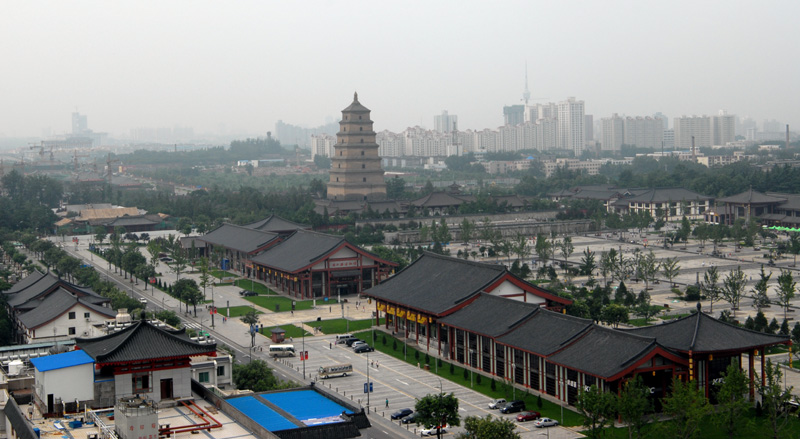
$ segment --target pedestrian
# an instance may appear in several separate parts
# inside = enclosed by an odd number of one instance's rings
[[[332,349],[332,343],[329,342],[329,349]]]
[[[375,365],[376,365],[376,369],[379,369],[379,361],[376,360]]]
[[[389,407],[389,403],[388,398],[386,398],[385,403],[385,407],[387,408]]]
[[[371,360],[371,367],[374,367],[374,360]]]

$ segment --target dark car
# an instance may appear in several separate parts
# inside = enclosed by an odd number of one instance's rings
[[[358,341],[363,341],[357,338],[351,338],[346,340],[346,345],[349,347],[351,347],[353,344],[354,343]]]
[[[374,348],[366,344],[359,344],[361,345],[357,345],[354,349],[354,353],[359,353],[370,352],[374,351]]]
[[[239,294],[242,296],[255,296],[259,295],[255,292],[253,291],[244,290],[241,290]]]
[[[539,412],[529,411],[524,411],[517,415],[516,420],[519,422],[523,422],[535,420],[539,418],[540,417],[540,413]]]
[[[397,411],[391,414],[391,419],[394,420],[401,419],[412,414],[413,410],[409,408],[405,408]]]
[[[402,418],[401,422],[404,424],[408,424],[415,423],[417,418],[418,414],[419,413],[415,412],[411,414]]]
[[[509,402],[504,406],[500,409],[501,413],[507,414],[508,413],[514,413],[519,412],[525,410],[525,405],[523,401],[517,400]]]

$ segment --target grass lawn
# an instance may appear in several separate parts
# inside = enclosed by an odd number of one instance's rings
[[[256,282],[252,282],[246,279],[239,279],[234,282],[236,286],[249,291],[253,291],[261,295],[277,295],[277,293],[264,285],[260,283]]]
[[[789,351],[789,347],[784,345],[777,345],[775,346],[771,346],[766,349],[766,353],[767,355],[783,353],[788,353]]]
[[[234,284],[229,282],[227,283],[214,283],[214,286],[231,286]]]
[[[348,324],[346,319],[337,318],[339,319],[334,319],[318,321],[313,321],[306,324],[313,327],[318,327],[323,334],[342,334],[348,332]],[[349,321],[349,332],[358,331],[362,331],[366,329],[371,328],[373,320],[371,319],[367,319],[363,320],[353,320]],[[385,318],[381,318],[381,324],[385,323]]]
[[[257,305],[271,310],[275,312],[288,312],[292,310],[292,305],[293,299],[281,296],[250,296],[245,298],[245,299]],[[302,301],[296,301],[296,306],[295,310],[305,310],[312,309],[313,305],[313,300],[306,300]],[[335,298],[324,302],[327,305],[336,303]],[[318,300],[318,304],[324,303],[322,301]]]
[[[214,269],[209,271],[210,275],[219,279],[225,278],[228,277],[238,277],[238,275],[225,271],[217,269]]]
[[[451,374],[451,363],[441,360],[438,366],[434,363],[434,358],[430,357],[428,361],[431,373],[455,383],[472,389],[487,396],[487,404],[490,399],[503,398],[510,400],[514,398],[524,401],[528,410],[539,411],[543,416],[552,418],[567,426],[573,426],[582,424],[582,417],[578,414],[569,409],[564,408],[563,413],[564,418],[562,423],[561,406],[541,398],[541,407],[538,406],[537,392],[532,390],[528,392],[518,389],[514,391],[512,387],[500,380],[495,380],[495,391],[491,387],[491,379],[484,376],[479,377],[477,373],[472,373],[472,385],[470,378],[470,372],[459,366],[453,365]],[[353,334],[374,346],[376,350],[404,361],[403,342],[383,333],[376,333],[377,343],[373,343],[371,330]],[[418,351],[409,346],[405,358],[406,362],[413,365],[426,364],[426,353]],[[393,348],[395,341],[398,349]],[[382,343],[385,338],[386,344]]]
[[[230,308],[230,317],[233,318],[242,316],[253,310],[253,308],[249,306],[234,306]],[[228,316],[228,308],[224,307],[217,307],[218,315],[223,316]],[[262,312],[256,311],[257,314],[263,314]]]
[[[310,336],[310,333],[294,325],[289,324],[286,324],[278,326],[285,331],[285,335],[286,343],[290,343],[293,341],[289,341],[290,337],[297,339],[303,336],[304,334]],[[269,337],[272,335],[271,328],[264,327],[260,332],[262,334]]]

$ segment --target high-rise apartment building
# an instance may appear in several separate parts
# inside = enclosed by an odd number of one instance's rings
[[[711,117],[705,116],[683,116],[674,118],[673,126],[674,132],[674,140],[675,148],[681,150],[686,150],[692,148],[692,139],[694,137],[695,147],[705,147],[712,146],[711,139]]]
[[[594,122],[593,115],[585,115],[585,140],[590,141],[594,140]]]
[[[559,148],[572,151],[575,157],[581,157],[585,144],[585,114],[584,101],[577,101],[573,96],[565,101],[559,102],[557,107],[558,111],[557,118],[558,118]]]
[[[443,110],[441,115],[434,116],[434,127],[435,131],[442,133],[449,133],[453,131],[457,130],[457,123],[458,115],[449,115],[447,111]]]
[[[77,112],[72,112],[72,134],[77,135],[84,134],[88,132],[88,123],[86,115],[82,115]]]
[[[621,150],[621,146],[625,143],[624,138],[624,119],[615,113],[610,117],[601,119],[602,126],[601,149],[604,151],[610,151],[618,154]]]
[[[662,121],[658,119],[650,117],[626,117],[624,121],[624,144],[629,145],[633,145],[640,148],[646,148],[659,149],[663,140],[663,134],[664,130]]]
[[[336,137],[327,134],[311,135],[311,149],[312,161],[315,156],[319,155],[327,157],[332,157],[334,154],[334,146],[337,141]]]
[[[669,129],[669,121],[667,116],[660,112],[656,112],[652,117],[661,121],[663,125],[663,130],[665,130]]]
[[[331,159],[330,179],[327,194],[329,199],[338,200],[361,200],[386,199],[386,186],[380,157],[378,153],[379,146],[376,141],[376,134],[373,129],[373,123],[370,119],[370,110],[360,103],[355,92],[353,102],[342,111],[342,119],[340,123],[340,130],[337,134],[337,142],[334,148],[334,155]]]
[[[524,116],[525,112],[525,106],[521,105],[514,105],[510,106],[503,106],[504,121],[504,125],[516,125],[521,124],[525,122]]]
[[[724,110],[720,110],[719,114],[711,117],[711,139],[712,145],[724,146],[729,142],[735,141],[736,119],[736,115],[730,115]]]

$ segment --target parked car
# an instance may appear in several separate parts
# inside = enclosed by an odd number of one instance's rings
[[[437,434],[437,431],[442,431],[440,432],[445,433],[447,428],[449,428],[449,425],[443,425],[441,426],[435,426],[427,428],[420,430],[420,434],[423,436],[432,436]]]
[[[370,346],[365,343],[357,345],[354,349],[354,353],[359,353],[370,352],[374,351],[374,348]]]
[[[238,293],[242,296],[257,296],[258,294],[256,292],[247,290],[242,290]]]
[[[408,424],[415,423],[419,412],[415,412],[411,414],[402,418],[401,422],[404,424]]]
[[[366,342],[359,340],[355,340],[351,345],[352,348],[356,348],[358,345],[367,344]]]
[[[357,338],[349,338],[351,339],[347,339],[346,342],[345,342],[348,347],[352,347],[353,344],[359,341],[363,341]]]
[[[541,428],[546,427],[557,426],[558,422],[557,421],[550,418],[541,418],[535,421],[533,425],[536,427]]]
[[[174,261],[171,257],[165,257],[167,256],[159,258],[159,259],[161,262],[170,263]]]
[[[523,422],[535,420],[539,418],[540,417],[540,413],[539,412],[529,411],[525,411],[520,413],[519,413],[515,419],[519,422]]]
[[[401,419],[413,413],[413,410],[409,408],[405,408],[397,411],[391,414],[391,419],[394,420]]]
[[[507,403],[506,399],[501,398],[499,399],[495,399],[491,401],[487,406],[491,409],[498,409],[503,408],[501,407]]]
[[[518,400],[509,402],[500,409],[501,413],[507,414],[508,413],[514,413],[519,412],[525,410],[525,405],[523,401]]]

